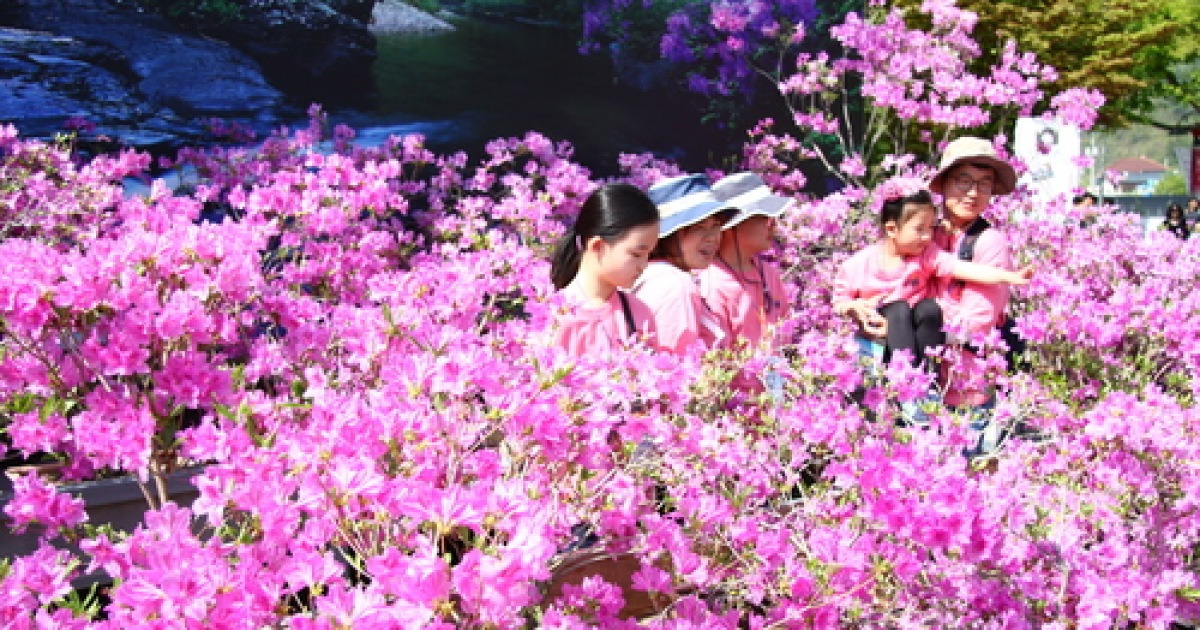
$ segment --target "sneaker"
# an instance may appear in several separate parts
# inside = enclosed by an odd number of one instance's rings
[[[942,401],[940,393],[935,388],[931,387],[924,397],[914,400],[900,403],[900,417],[897,423],[903,427],[929,428],[931,422],[929,414],[935,411]]]
[[[994,403],[990,402],[983,405],[966,408],[969,433],[972,437],[972,445],[963,449],[963,456],[970,459],[993,454],[999,450],[1010,433],[1008,424],[995,421],[994,414]]]

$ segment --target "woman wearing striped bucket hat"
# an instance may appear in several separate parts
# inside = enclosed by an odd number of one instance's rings
[[[679,355],[698,345],[708,349],[721,345],[728,335],[701,297],[696,283],[690,272],[702,270],[712,264],[719,248],[721,228],[736,212],[730,207],[716,198],[705,174],[691,174],[661,180],[650,187],[647,194],[658,207],[660,215],[659,241],[651,255],[651,262],[634,286],[634,292],[653,312],[659,348]]]
[[[778,266],[761,255],[774,247],[774,221],[793,204],[790,198],[774,194],[759,175],[751,172],[740,172],[726,176],[714,184],[713,190],[718,199],[737,209],[737,214],[725,224],[715,262],[697,276],[701,295],[736,343],[757,347],[763,340],[771,326],[782,319],[789,303]]]

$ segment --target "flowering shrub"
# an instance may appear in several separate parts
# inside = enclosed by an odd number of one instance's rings
[[[121,182],[149,167],[146,156],[130,153],[78,163],[65,147],[24,140],[10,126],[0,130],[0,345],[0,403],[11,448],[62,457],[66,482],[127,473],[144,484],[150,509],[132,532],[95,525],[69,487],[21,476],[4,510],[10,528],[40,535],[37,551],[0,564],[0,618],[10,627],[582,628],[953,627],[1161,628],[1198,615],[1195,553],[1198,531],[1197,304],[1190,291],[1200,253],[1192,242],[1142,236],[1133,219],[1113,214],[1039,219],[1020,195],[993,209],[1039,274],[1017,299],[1018,325],[1030,342],[1029,371],[1006,376],[985,352],[979,360],[1001,386],[996,420],[1039,430],[1044,440],[1009,439],[995,458],[972,464],[960,454],[971,438],[964,417],[936,408],[928,430],[897,427],[895,405],[924,395],[929,377],[897,363],[885,379],[865,379],[846,322],[832,316],[828,296],[835,266],[875,233],[861,216],[872,192],[858,187],[806,203],[783,222],[779,255],[795,293],[786,350],[788,385],[781,405],[729,394],[729,366],[708,356],[666,357],[635,349],[621,356],[572,359],[546,344],[545,331],[561,305],[550,285],[546,249],[597,183],[570,158],[570,146],[535,134],[490,142],[484,159],[432,154],[415,135],[365,149],[315,110],[310,128],[280,132],[256,147],[181,151],[174,165],[189,176],[179,191],[155,183],[145,197],[125,197]],[[625,576],[562,581],[575,548],[590,543],[633,567]],[[678,169],[650,156],[624,156],[625,179],[642,185]],[[189,507],[176,506],[162,491],[166,475],[187,468],[200,495]],[[749,159],[798,145],[784,134],[746,150]],[[771,183],[794,193],[804,180],[780,161]],[[111,583],[100,600],[72,591],[85,578]]]
[[[774,94],[774,87],[768,75],[777,72],[780,60],[795,53],[806,29],[814,24],[818,13],[817,3],[812,0],[793,0],[714,2],[694,0],[651,1],[615,0],[588,0],[583,7],[583,52],[605,51],[620,67],[635,62],[644,63],[662,61],[658,66],[670,69],[673,78],[704,99],[706,120],[717,120],[723,126],[739,125],[745,109]]]

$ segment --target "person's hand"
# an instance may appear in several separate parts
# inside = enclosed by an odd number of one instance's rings
[[[851,312],[852,316],[857,320],[865,334],[874,338],[880,338],[886,336],[887,328],[887,321],[878,311],[878,303],[881,296],[873,298],[865,298],[856,301]]]
[[[861,321],[860,319],[863,332],[870,337],[877,339],[885,338],[887,333],[887,320],[875,310],[871,310]]]
[[[1030,264],[1014,273],[1014,279],[1009,283],[1016,285],[1027,285],[1035,273],[1035,268]]]

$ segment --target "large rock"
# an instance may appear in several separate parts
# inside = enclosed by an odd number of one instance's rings
[[[0,0],[0,122],[15,122],[26,136],[47,136],[61,129],[65,118],[80,116],[98,124],[99,132],[160,143],[166,134],[191,139],[199,133],[198,119],[214,117],[243,122],[263,131],[294,117],[313,100],[326,104],[365,103],[374,95],[371,68],[375,58],[374,37],[367,28],[376,0],[258,0],[242,3],[236,19],[205,22],[203,14],[177,16],[171,20],[140,8],[134,0]]]
[[[377,0],[327,0],[328,5],[339,13],[347,16],[364,24],[370,23]]]
[[[372,69],[376,56],[376,39],[368,27],[375,0],[352,0],[332,1],[258,0],[242,6],[238,19],[201,25],[202,33],[229,43],[254,58],[272,83],[296,98],[331,105],[364,105],[370,103],[375,95]]]
[[[370,28],[375,35],[386,34],[434,34],[452,31],[456,28],[447,21],[420,10],[400,0],[380,0],[374,7]]]
[[[81,119],[97,125],[96,133],[118,137],[123,144],[146,149],[165,148],[198,138],[202,130],[164,104],[157,104],[139,92],[125,59],[109,47],[47,32],[0,27],[0,94],[0,122],[13,122],[26,137],[49,138],[65,130],[65,123],[70,119]]]
[[[100,0],[18,0],[2,13],[12,24],[0,28],[0,121],[14,122],[25,136],[46,137],[60,130],[68,117],[81,117],[98,126],[98,132],[133,139],[132,143],[169,144],[172,137],[189,142],[201,133],[196,120],[207,116],[272,124],[285,102],[282,92],[268,83],[254,60],[228,44],[181,31],[160,17],[135,11]]]

